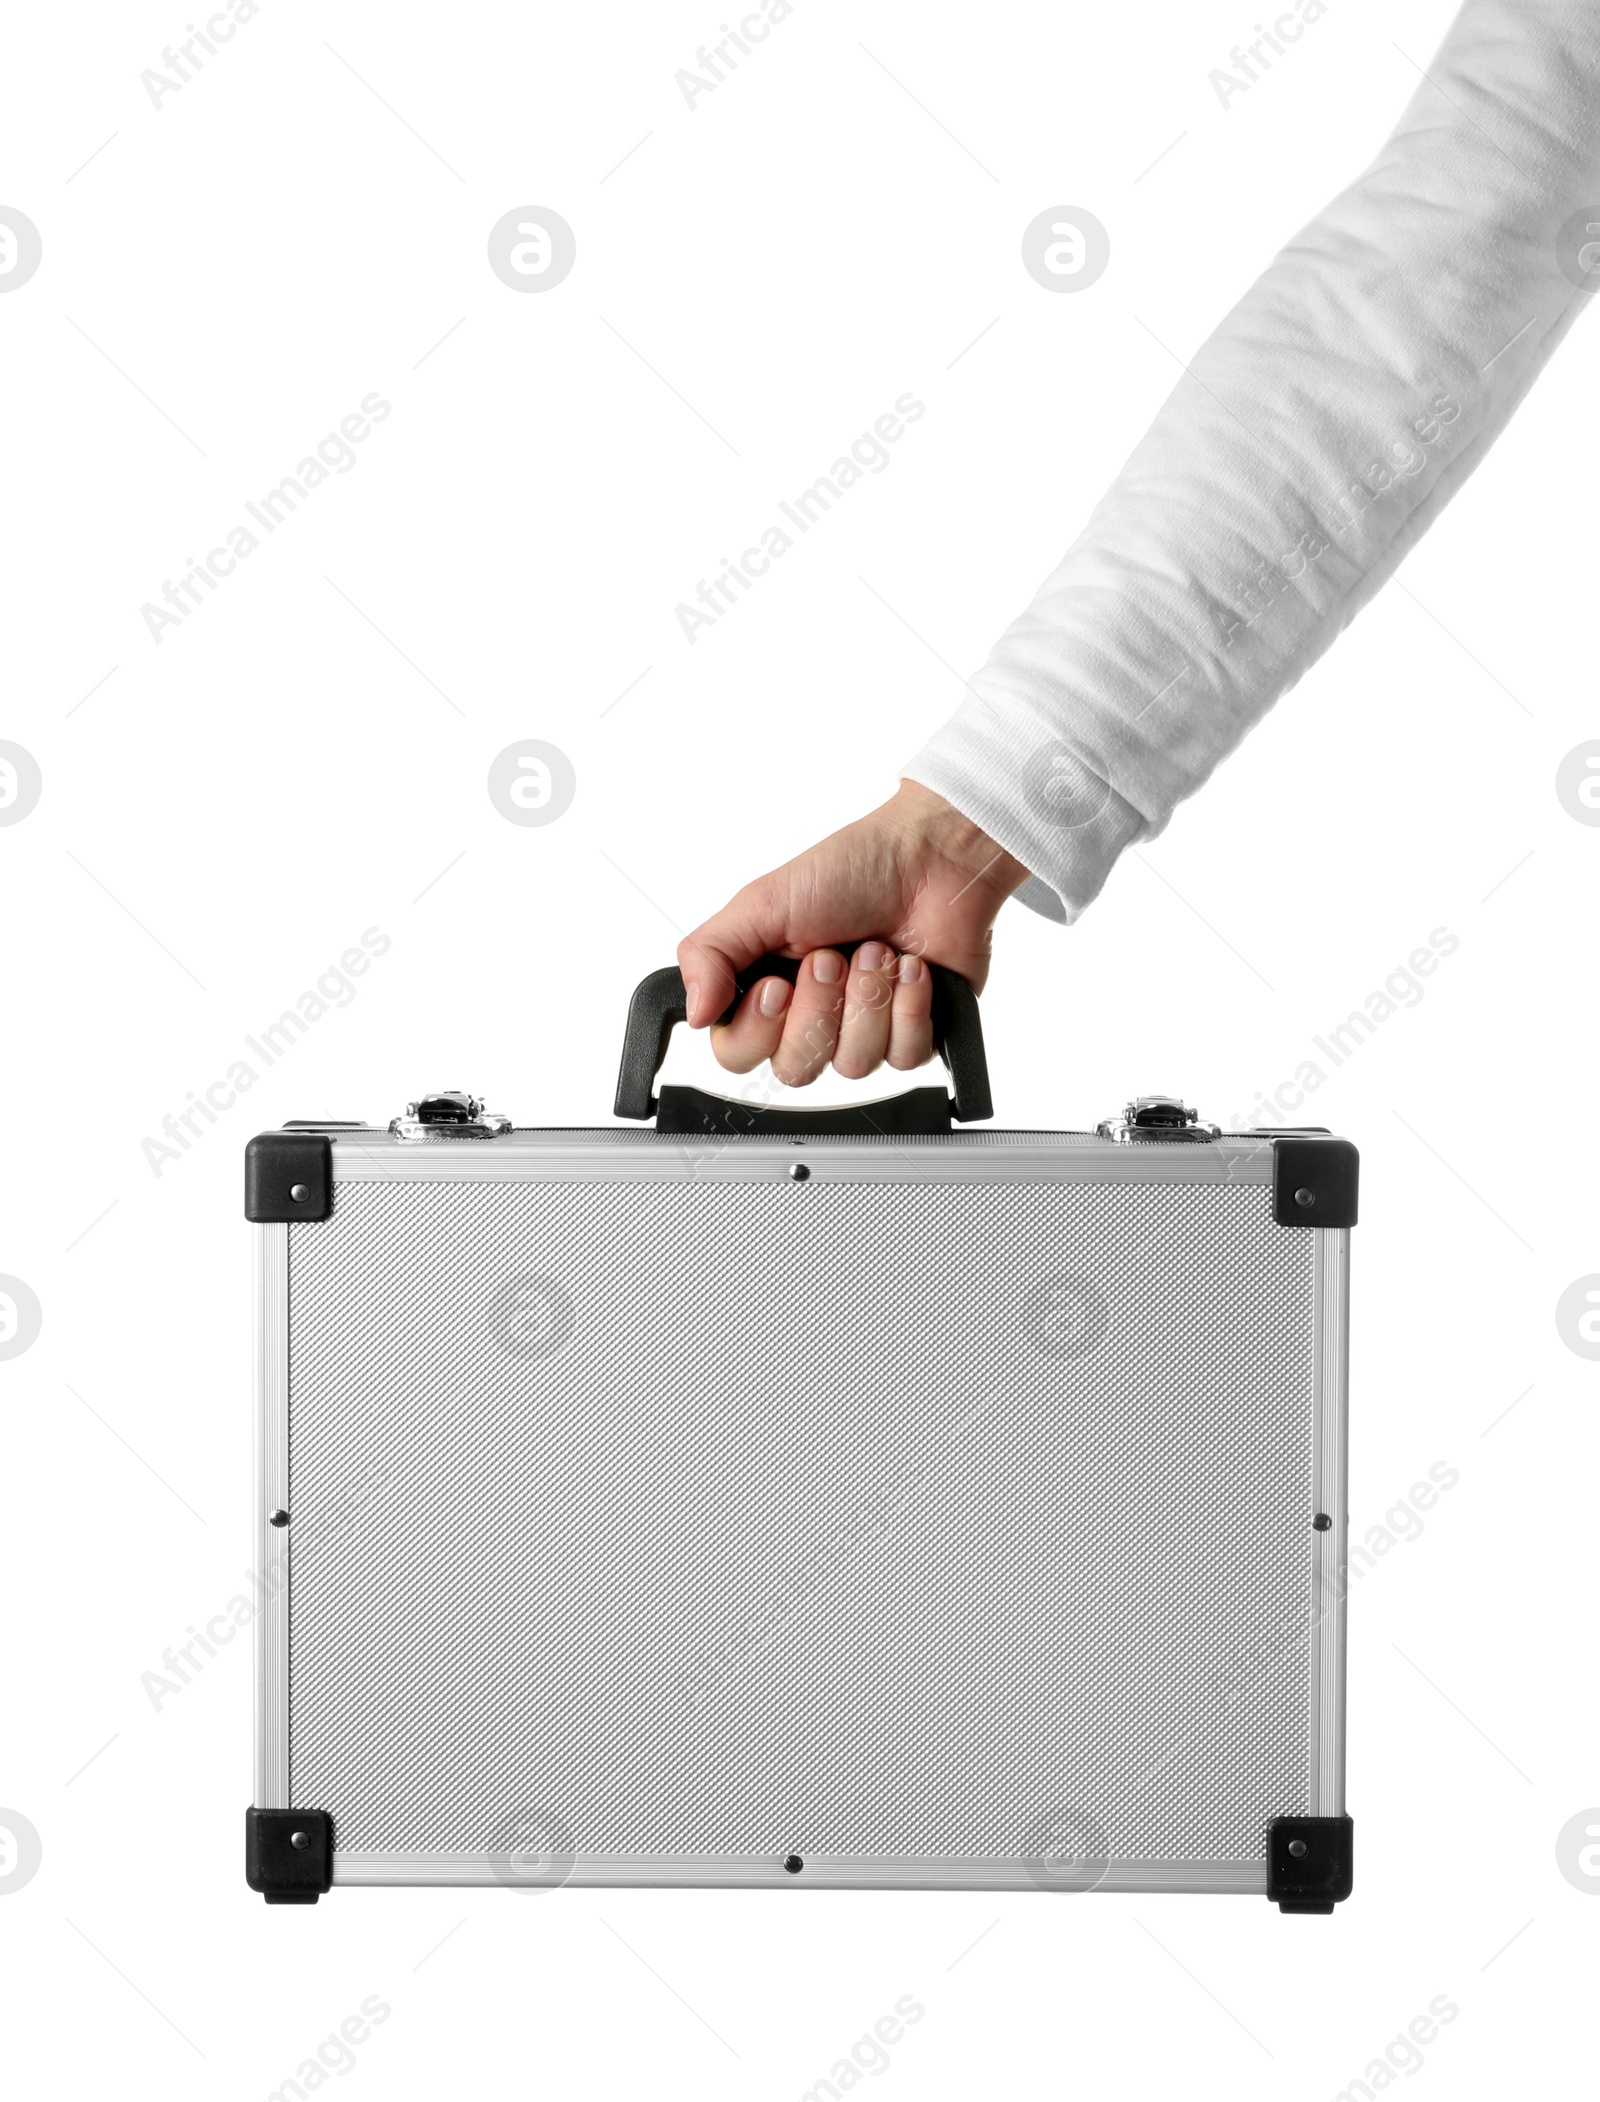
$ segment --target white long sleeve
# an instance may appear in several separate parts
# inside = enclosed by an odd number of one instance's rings
[[[1595,0],[1467,0],[1395,132],[1370,167],[1292,241],[1210,337],[1066,555],[969,684],[969,697],[902,772],[947,797],[1034,873],[1018,897],[1051,918],[1072,920],[1094,899],[1123,849],[1155,833],[1377,590],[1485,454],[1587,298],[1586,265],[1600,282],[1600,7]]]

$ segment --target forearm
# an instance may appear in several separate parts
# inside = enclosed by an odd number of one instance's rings
[[[1575,235],[1557,254],[1560,229],[1600,197],[1600,10],[1589,0],[1468,0],[1395,133],[1371,166],[1290,243],[1205,344],[1076,542],[970,683],[969,699],[904,771],[944,796],[1034,873],[1023,899],[1054,918],[1073,918],[1095,897],[1120,851],[1159,829],[1376,591],[1488,449],[1585,301]]]

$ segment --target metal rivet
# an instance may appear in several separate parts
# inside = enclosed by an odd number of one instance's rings
[[[1296,1837],[1288,1842],[1287,1851],[1294,1859],[1300,1859],[1304,1857],[1308,1850],[1306,1841]]]
[[[1325,1532],[1331,1529],[1333,1521],[1330,1515],[1324,1512],[1319,1512],[1314,1516],[1313,1523],[1314,1529],[1320,1532]]]
[[[792,1875],[800,1874],[804,1865],[802,1857],[797,1854],[790,1853],[785,1859],[783,1865],[786,1872]]]
[[[293,1848],[299,1851],[305,1851],[310,1846],[310,1834],[304,1830],[296,1830],[290,1834],[290,1843]]]
[[[270,1513],[269,1520],[270,1524],[278,1528],[286,1527],[289,1522],[289,1514],[286,1509],[280,1507],[275,1509]]]
[[[796,1162],[789,1165],[788,1172],[789,1177],[796,1181],[803,1181],[809,1179],[811,1171],[808,1166],[802,1163]]]
[[[1294,1202],[1302,1208],[1312,1208],[1317,1201],[1315,1192],[1307,1187],[1301,1187],[1294,1192]]]
[[[298,1183],[290,1187],[290,1193],[291,1200],[297,1203],[302,1203],[307,1201],[310,1195],[309,1187],[304,1183]]]

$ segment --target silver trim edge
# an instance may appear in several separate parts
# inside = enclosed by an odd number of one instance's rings
[[[260,1223],[254,1227],[256,1266],[256,1443],[254,1535],[258,1609],[255,1625],[255,1749],[253,1802],[257,1808],[289,1808],[288,1618],[289,1532],[272,1528],[268,1516],[275,1507],[290,1509],[288,1477],[289,1387],[288,1225]]]

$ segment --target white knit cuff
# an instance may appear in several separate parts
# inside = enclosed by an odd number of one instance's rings
[[[1031,745],[1016,742],[1021,725],[1013,724],[1008,738],[994,712],[981,702],[965,704],[901,770],[902,774],[941,795],[1029,870],[1029,880],[1013,894],[1019,903],[1060,924],[1071,924],[1097,896],[1118,856],[1149,829],[1143,816],[1111,787],[1089,757],[1060,736],[1042,735]]]

